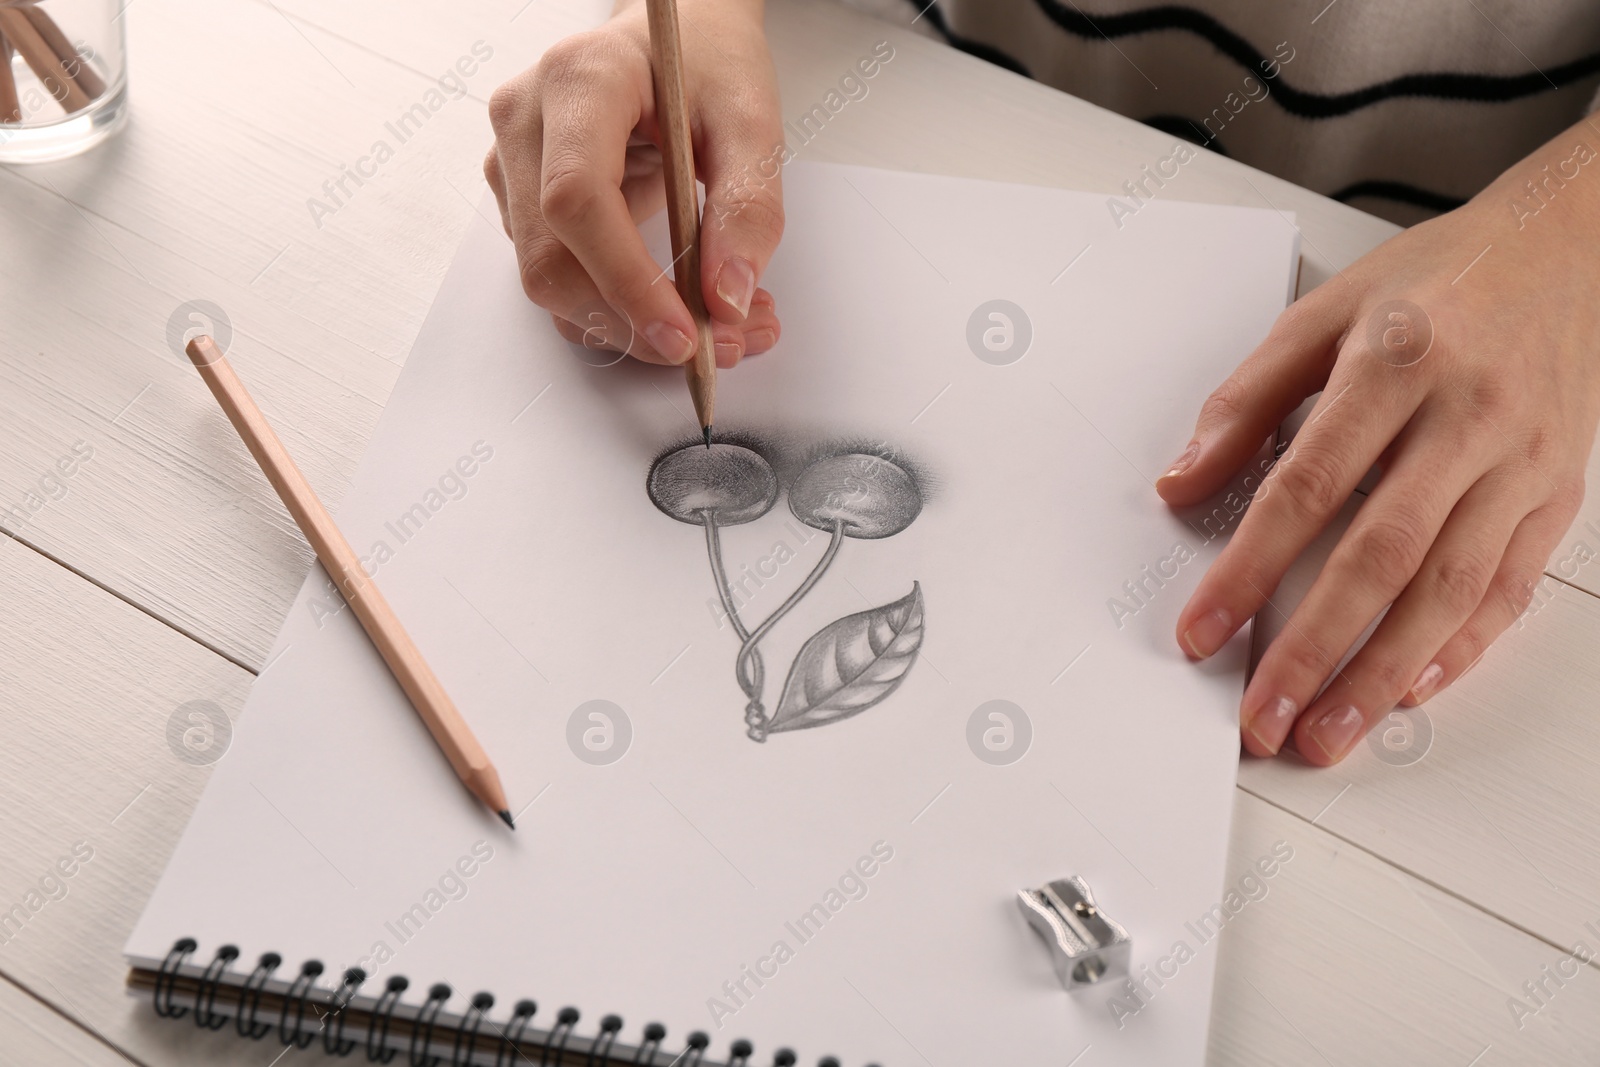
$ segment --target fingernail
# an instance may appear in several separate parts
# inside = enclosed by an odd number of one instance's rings
[[[1274,754],[1280,750],[1299,711],[1297,703],[1285,696],[1277,696],[1259,707],[1247,718],[1244,727],[1262,746]]]
[[[1364,727],[1364,716],[1357,708],[1348,705],[1325,712],[1308,729],[1310,740],[1318,746],[1331,763],[1343,758],[1359,737]]]
[[[1182,634],[1182,642],[1187,653],[1194,659],[1205,659],[1214,654],[1227,640],[1233,631],[1230,614],[1220,609],[1210,612],[1194,621]]]
[[[717,366],[725,368],[735,365],[742,355],[743,350],[739,344],[731,342],[723,342],[714,345]]]
[[[1435,662],[1430,664],[1419,674],[1408,694],[1419,704],[1426,700],[1434,691],[1443,677],[1444,672],[1440,664]]]
[[[665,358],[678,362],[686,361],[692,353],[693,343],[690,337],[673,325],[664,321],[658,321],[647,326],[644,332],[652,347]]]
[[[1157,481],[1181,475],[1191,467],[1197,458],[1200,450],[1199,441],[1192,441],[1188,446],[1174,461],[1170,468]]]
[[[733,257],[724,261],[718,273],[716,287],[717,295],[737,310],[742,317],[747,315],[756,284],[754,269],[745,259]]]

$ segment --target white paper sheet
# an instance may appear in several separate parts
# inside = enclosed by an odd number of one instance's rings
[[[498,766],[518,817],[513,835],[461,788],[347,609],[336,612],[320,569],[307,581],[188,830],[126,949],[130,960],[151,966],[182,935],[198,939],[202,966],[221,943],[285,956],[284,979],[306,958],[373,971],[364,994],[395,973],[411,977],[411,1003],[435,980],[452,984],[458,1012],[474,991],[539,1001],[546,1024],[562,1004],[626,1019],[625,1044],[650,1020],[667,1024],[670,1048],[691,1030],[755,1041],[760,1063],[779,1045],[853,1065],[1064,1064],[1092,1044],[1094,1065],[1202,1063],[1216,947],[1194,924],[1223,899],[1245,639],[1197,668],[1173,644],[1174,618],[1216,548],[1205,516],[1170,514],[1150,485],[1185,443],[1199,401],[1268,330],[1294,277],[1295,231],[1277,212],[1154,202],[1117,226],[1103,196],[831,166],[795,164],[784,173],[789,232],[766,277],[785,325],[778,348],[720,376],[718,429],[760,432],[801,454],[843,439],[870,444],[920,473],[925,505],[907,529],[878,541],[846,537],[825,576],[761,645],[768,715],[804,640],[836,619],[922,592],[924,637],[902,685],[852,718],[751,741],[734,665],[739,642],[719,613],[702,529],[667,518],[645,494],[651,459],[697,431],[680,373],[631,362],[589,366],[521,294],[509,242],[486,218],[475,221],[409,360],[338,519]],[[1068,998],[1014,902],[1017,889],[1077,873],[1134,938],[1134,971],[1160,970],[1136,1000],[1111,987]],[[740,613],[753,624],[778,605],[822,556],[829,535],[801,524],[782,495],[763,518],[721,531],[729,576],[751,595]],[[979,360],[966,339],[973,309],[997,297],[1025,309],[1033,337],[1024,357],[1005,366]],[[573,711],[600,699],[624,709],[631,738],[620,760],[592,765],[568,747]],[[1032,732],[1024,757],[1003,766],[981,760],[968,738],[1007,725],[973,713],[993,699],[1020,706]],[[820,903],[820,929],[793,925]]]

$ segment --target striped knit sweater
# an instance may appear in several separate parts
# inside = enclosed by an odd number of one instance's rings
[[[1600,80],[1600,0],[1197,0],[1181,5],[1152,6],[1138,0],[852,0],[855,6],[915,27],[967,51],[1183,138],[1405,225],[1448,209],[1473,195],[1513,163],[1593,109]],[[1599,118],[1591,144],[1600,149]]]

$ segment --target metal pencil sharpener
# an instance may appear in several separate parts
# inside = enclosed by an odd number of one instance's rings
[[[1054,967],[1063,987],[1072,992],[1128,976],[1132,943],[1126,930],[1099,910],[1090,887],[1081,877],[1072,877],[1053,881],[1038,889],[1025,889],[1018,892],[1019,905],[1028,921],[1050,950]]]

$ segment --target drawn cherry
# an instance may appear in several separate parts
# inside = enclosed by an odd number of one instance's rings
[[[921,511],[922,497],[916,481],[910,473],[889,459],[866,453],[848,453],[821,458],[804,470],[789,491],[789,503],[794,515],[807,525],[829,532],[839,525],[845,537],[876,539],[892,536],[909,526]]]
[[[652,466],[647,481],[648,496],[657,508],[673,519],[704,527],[711,570],[724,611],[741,643],[736,662],[736,680],[749,700],[744,714],[749,738],[765,742],[771,722],[762,703],[765,670],[758,646],[763,637],[806,596],[828,570],[845,538],[876,539],[892,536],[909,526],[921,512],[922,495],[914,474],[893,461],[874,454],[854,452],[826,456],[809,464],[789,490],[790,508],[802,522],[831,534],[823,555],[797,588],[761,624],[749,629],[741,619],[727,579],[720,546],[719,527],[751,522],[773,508],[780,485],[767,459],[751,449],[725,442],[707,448],[696,442],[664,455]]]
[[[658,509],[676,520],[704,527],[712,573],[723,608],[741,642],[747,642],[750,636],[739,617],[722,561],[719,527],[747,523],[764,515],[777,502],[778,480],[769,462],[755,450],[728,443],[716,443],[707,448],[697,441],[664,455],[652,467],[647,480],[648,496]],[[759,695],[764,687],[764,663],[754,648],[751,655],[736,661],[736,680],[758,710]]]
[[[769,462],[757,452],[739,445],[718,443],[706,448],[697,442],[667,454],[653,465],[648,478],[649,499],[664,513],[687,524],[705,525],[710,517],[718,525],[737,525],[755,520],[771,509],[778,495],[778,482]]]

